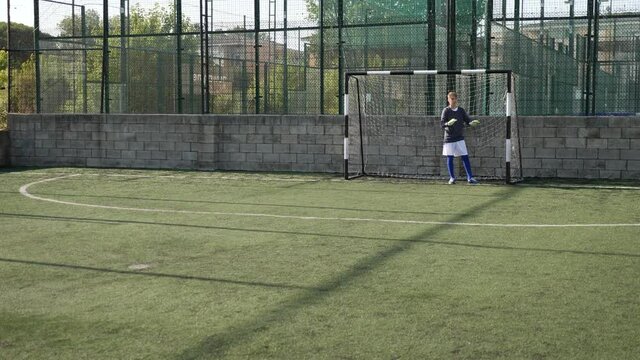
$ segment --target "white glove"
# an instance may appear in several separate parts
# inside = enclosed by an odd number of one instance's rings
[[[452,119],[445,124],[448,126],[453,126],[457,121],[456,119]]]
[[[474,120],[470,122],[470,124],[469,122],[470,126],[474,127],[480,125],[480,121],[478,120]]]

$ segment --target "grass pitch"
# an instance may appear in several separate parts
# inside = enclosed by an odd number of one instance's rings
[[[0,174],[0,359],[517,359],[629,359],[640,353],[640,186],[550,186],[546,183],[514,185],[449,186],[431,182],[359,180],[345,181],[333,176],[72,169],[9,169]]]

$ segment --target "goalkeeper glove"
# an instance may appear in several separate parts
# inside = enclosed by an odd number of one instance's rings
[[[448,126],[453,126],[457,121],[456,119],[452,119],[445,124]]]
[[[474,127],[480,125],[480,121],[478,120],[474,120],[470,122],[470,124],[469,122],[470,126]]]

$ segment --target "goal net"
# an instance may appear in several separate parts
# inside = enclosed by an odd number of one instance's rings
[[[444,71],[428,70],[416,71],[381,71],[351,72],[346,74],[344,107],[345,121],[344,161],[345,179],[363,176],[374,176],[424,178],[448,178],[446,159],[442,154],[444,131],[440,125],[440,116],[447,103],[447,92],[457,91],[459,106],[465,109],[471,119],[480,121],[480,126],[465,128],[465,141],[468,149],[474,176],[480,179],[492,179],[513,182],[521,178],[521,162],[517,120],[515,114],[515,104],[512,75],[510,70],[450,70]],[[456,175],[465,176],[461,165],[456,160]]]

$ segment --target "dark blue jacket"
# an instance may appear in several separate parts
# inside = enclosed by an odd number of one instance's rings
[[[458,142],[456,141],[464,140],[464,128],[470,124],[471,120],[465,111],[462,107],[458,107],[456,111],[452,110],[450,107],[446,107],[443,111],[441,117],[441,126],[445,131],[444,138],[444,142],[447,143]],[[458,120],[452,127],[445,124],[452,119]]]

